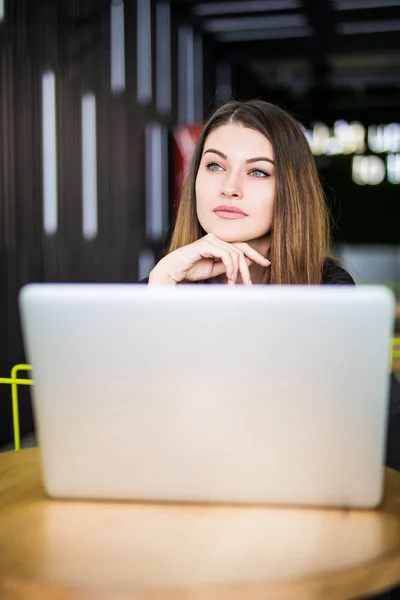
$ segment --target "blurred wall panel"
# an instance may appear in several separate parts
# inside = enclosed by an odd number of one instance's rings
[[[125,89],[111,90],[111,1],[83,0],[15,0],[6,3],[5,19],[0,25],[0,376],[7,376],[13,365],[24,360],[17,302],[18,292],[24,283],[35,281],[132,282],[137,280],[140,251],[151,246],[145,239],[145,131],[147,123],[161,121],[169,128],[174,110],[159,119],[154,100],[140,106],[137,101],[137,63],[136,59],[137,7],[134,1],[124,2],[125,30]],[[42,104],[42,75],[49,70],[54,73],[56,96],[57,231],[52,235],[45,235],[43,223]],[[82,129],[82,96],[93,93],[96,104],[96,138],[98,229],[96,236],[90,240],[84,239],[82,226]],[[11,405],[9,388],[0,385],[0,446],[11,439]],[[28,403],[22,407],[22,433],[32,430],[32,417]],[[172,98],[176,98],[176,74],[171,72]],[[152,30],[155,35],[155,4],[151,1]],[[157,54],[152,50],[152,63]]]

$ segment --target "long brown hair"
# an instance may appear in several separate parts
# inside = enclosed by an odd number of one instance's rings
[[[273,147],[276,173],[276,186],[273,221],[270,233],[271,241],[268,257],[272,263],[266,274],[265,283],[282,284],[321,284],[323,267],[330,246],[329,219],[327,207],[313,156],[300,124],[286,112],[277,106],[260,100],[253,100],[245,102],[229,102],[219,108],[207,122],[196,145],[187,176],[181,190],[175,223],[168,252],[197,241],[205,234],[198,220],[196,208],[195,183],[206,139],[213,130],[228,123],[236,123],[258,131],[267,137]]]

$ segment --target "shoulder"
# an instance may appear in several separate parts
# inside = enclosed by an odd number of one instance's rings
[[[329,257],[327,257],[324,264],[322,276],[322,285],[328,284],[349,285],[355,285],[355,282],[351,275],[341,266],[339,260]]]

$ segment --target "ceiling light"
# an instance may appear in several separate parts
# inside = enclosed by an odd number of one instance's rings
[[[290,14],[286,15],[276,15],[261,17],[252,17],[242,18],[240,17],[213,19],[208,20],[203,23],[203,30],[210,32],[224,32],[263,29],[271,29],[289,27],[301,27],[307,25],[307,20],[305,16],[300,14]]]
[[[125,40],[124,23],[124,4],[121,0],[119,3],[112,2],[111,7],[111,15],[110,19],[111,27],[111,88],[113,92],[122,92],[125,88]]]
[[[212,2],[195,4],[192,11],[194,15],[202,16],[224,14],[259,12],[279,11],[296,9],[300,8],[302,4],[300,0],[250,0],[245,2],[238,0],[240,1],[226,2]]]
[[[137,0],[137,49],[136,53],[137,63],[137,99],[139,103],[144,104],[152,100],[152,38],[151,15],[151,4],[150,0]]]
[[[82,219],[83,235],[85,239],[92,240],[97,236],[98,228],[98,209],[97,186],[97,152],[96,119],[96,99],[93,93],[87,93],[82,98],[81,112],[82,118]]]
[[[311,27],[305,26],[306,27],[286,28],[280,28],[268,30],[239,31],[227,32],[221,33],[217,35],[217,40],[220,42],[238,42],[255,41],[270,40],[285,39],[310,37],[314,31]]]
[[[56,94],[55,77],[54,72],[48,71],[42,75],[42,157],[43,179],[43,225],[45,233],[49,235],[56,233],[58,224],[57,220],[58,206],[57,187],[58,189],[57,176],[57,149],[56,126]]]
[[[400,31],[400,19],[391,19],[393,20],[369,21],[341,22],[336,27],[337,33],[344,35],[379,33],[395,31]]]
[[[367,9],[380,8],[395,7],[400,6],[400,0],[332,0],[332,5],[334,9],[339,10],[362,10]]]

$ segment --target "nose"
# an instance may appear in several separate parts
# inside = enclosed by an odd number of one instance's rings
[[[225,178],[222,194],[223,197],[239,199],[243,198],[243,194],[242,187],[239,175],[235,175],[234,173],[231,173]]]

